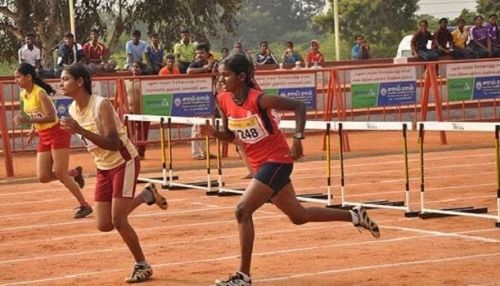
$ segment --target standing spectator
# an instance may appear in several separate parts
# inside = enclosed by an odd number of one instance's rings
[[[46,77],[50,77],[53,75],[52,71],[46,70],[43,67],[41,63],[41,56],[40,49],[34,45],[35,38],[35,34],[29,33],[25,37],[25,44],[18,51],[18,58],[19,64],[26,63],[30,64],[34,67],[37,74],[42,78]]]
[[[149,61],[147,46],[147,42],[140,40],[141,34],[139,30],[135,30],[132,34],[132,39],[126,43],[126,51],[127,57],[126,68],[130,70],[134,62],[140,62],[142,66],[142,73],[147,73],[147,69],[144,64],[143,59],[144,53],[145,55],[146,61]]]
[[[497,15],[495,14],[491,14],[488,18],[489,21],[486,26],[488,34],[491,44],[491,56],[494,57],[500,57],[500,30],[498,29],[497,22]]]
[[[433,48],[437,50],[437,51],[440,56],[447,55],[452,55],[454,59],[458,58],[453,49],[453,38],[448,28],[448,20],[445,18],[441,18],[439,21],[439,28],[434,34]]]
[[[469,45],[473,51],[473,56],[476,58],[483,58],[491,56],[491,41],[488,36],[488,32],[487,28],[483,26],[484,19],[480,14],[474,18],[475,26],[471,28],[470,35],[470,40]]]
[[[307,56],[307,61],[306,59],[307,66],[315,66],[321,63],[324,63],[325,59],[323,54],[319,51],[319,41],[314,39],[310,43],[310,50]]]
[[[256,64],[260,65],[269,64],[277,64],[277,62],[269,47],[269,45],[267,41],[262,41],[260,44],[260,53],[256,55]]]
[[[468,47],[466,45],[467,42],[469,37],[469,33],[468,32],[465,28],[465,21],[461,18],[457,20],[457,28],[452,32],[451,33],[453,40],[453,48],[455,52],[455,55],[457,59],[468,59],[472,58],[472,50]]]
[[[362,35],[356,35],[355,38],[355,43],[351,51],[352,56],[351,57],[352,60],[357,60],[366,59],[370,58],[370,49],[369,45],[365,39]]]
[[[223,61],[228,55],[229,57],[229,49],[225,47],[221,49],[221,58],[215,62],[212,68],[212,73],[217,73],[218,71],[219,63]]]
[[[83,46],[84,62],[87,66],[92,72],[100,72],[105,70],[105,64],[107,60],[108,56],[108,52],[104,44],[99,42],[99,31],[96,29],[92,29],[89,35],[90,41],[84,44]]]
[[[194,58],[196,50],[195,44],[191,40],[190,32],[186,29],[181,29],[181,40],[175,44],[174,49],[174,54],[176,57],[178,66],[181,73],[184,74],[186,73],[189,66],[192,62]]]
[[[153,33],[150,37],[151,38],[151,42],[147,48],[147,56],[149,59],[150,71],[151,69],[152,74],[158,74],[161,68],[165,65],[163,61],[164,54],[164,50],[163,49],[160,45],[159,35],[157,33]]]
[[[135,114],[142,114],[141,104],[142,94],[141,90],[140,79],[136,78],[129,80],[125,80],[125,86],[127,94],[127,100],[129,112]],[[148,137],[150,122],[148,121],[135,121],[131,123],[134,124],[135,130],[134,138],[137,143],[136,144],[137,149],[139,157],[141,160],[145,159],[146,143]],[[143,66],[141,62],[137,61],[133,63],[131,70],[133,77],[142,76],[142,70]]]
[[[233,48],[232,53],[237,54],[243,54],[252,64],[253,67],[253,61],[252,57],[247,49],[244,48],[241,42],[236,42],[233,44]]]
[[[303,61],[304,61],[302,57],[298,52],[294,51],[294,46],[293,42],[289,41],[287,41],[286,44],[286,48],[283,54],[282,59],[283,64],[295,64],[298,62],[303,63]]]
[[[187,70],[187,74],[192,74],[211,73],[214,62],[209,57],[210,53],[210,49],[208,44],[200,43],[196,48],[196,59],[189,66]],[[192,158],[196,160],[206,160],[206,150],[205,141],[197,140],[193,140],[191,144],[192,144]],[[201,136],[200,126],[196,124],[192,126],[191,135],[193,139]]]
[[[433,41],[433,38],[431,34],[428,30],[428,22],[425,20],[421,20],[419,24],[419,29],[414,35],[411,41],[412,54],[419,57],[425,61],[435,61],[439,59],[439,55],[437,50],[433,49],[428,49],[427,45],[429,41]]]
[[[59,77],[61,73],[64,66],[82,62],[84,58],[83,50],[81,45],[74,40],[74,36],[71,32],[67,32],[64,36],[63,44],[59,46],[58,51],[58,56],[56,64],[55,73],[55,77]]]
[[[159,75],[162,76],[173,75],[180,74],[180,70],[179,69],[175,64],[175,56],[172,54],[170,54],[166,56],[166,65],[159,71]]]

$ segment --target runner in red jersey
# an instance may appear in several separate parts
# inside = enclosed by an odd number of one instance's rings
[[[236,208],[235,213],[238,224],[241,248],[241,262],[239,271],[224,281],[216,281],[215,285],[219,286],[240,285],[251,285],[250,268],[254,237],[254,230],[252,214],[269,200],[287,215],[293,223],[298,225],[310,222],[343,221],[351,221],[355,226],[368,229],[374,237],[378,238],[380,234],[377,224],[369,218],[365,210],[361,207],[355,207],[352,211],[315,207],[304,208],[297,199],[290,179],[290,175],[293,168],[293,161],[303,157],[302,143],[306,117],[305,103],[287,98],[273,95],[266,95],[261,91],[255,89],[251,78],[251,64],[244,55],[234,54],[225,59],[219,68],[220,81],[224,91],[217,96],[217,103],[223,123],[223,131],[218,131],[209,126],[204,126],[201,131],[206,135],[211,135],[222,140],[237,141],[243,145],[250,163],[257,173],[247,187]],[[279,129],[276,121],[272,115],[272,110],[295,110],[296,130],[291,148],[289,148],[285,138]]]

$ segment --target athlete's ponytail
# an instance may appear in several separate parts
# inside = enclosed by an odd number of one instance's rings
[[[17,69],[18,72],[26,76],[29,75],[33,78],[32,79],[33,83],[39,86],[45,90],[49,95],[54,95],[56,92],[49,84],[45,82],[40,78],[36,72],[35,68],[30,64],[28,63],[21,63]]]

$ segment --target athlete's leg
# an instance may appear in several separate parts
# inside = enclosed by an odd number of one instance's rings
[[[106,232],[112,231],[114,228],[112,221],[111,214],[111,206],[112,206],[111,202],[101,202],[97,201],[99,202],[95,202],[96,217],[97,227],[99,231]]]
[[[53,160],[52,155],[50,151],[44,151],[42,152],[38,151],[37,154],[36,165],[37,171],[37,175],[39,182],[43,183],[47,183],[56,180],[57,178],[53,171],[52,170],[53,164]]]
[[[56,176],[66,187],[74,196],[78,201],[81,206],[88,206],[89,204],[85,199],[77,183],[73,179],[73,178],[69,176],[68,170],[69,160],[69,149],[65,148],[60,149],[52,149],[52,155],[54,163],[54,171]]]
[[[137,234],[128,221],[128,215],[131,209],[133,199],[129,198],[114,198],[112,202],[112,223],[114,227],[119,233],[123,240],[126,244],[133,255],[136,262],[141,262],[145,261],[145,259]]]
[[[240,240],[240,244],[241,258],[239,271],[240,271],[250,276],[250,269],[254,238],[254,228],[252,214],[260,207],[269,200],[272,194],[272,189],[264,184],[254,179],[252,179],[239,201],[235,211],[235,215],[237,220]]]

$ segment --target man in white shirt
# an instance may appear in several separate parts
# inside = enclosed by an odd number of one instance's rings
[[[35,34],[30,33],[25,36],[25,44],[18,51],[18,61],[20,65],[25,62],[31,64],[36,70],[38,74],[42,77],[51,77],[53,73],[49,70],[44,70],[41,63],[41,53],[39,48],[34,45],[35,39]]]

